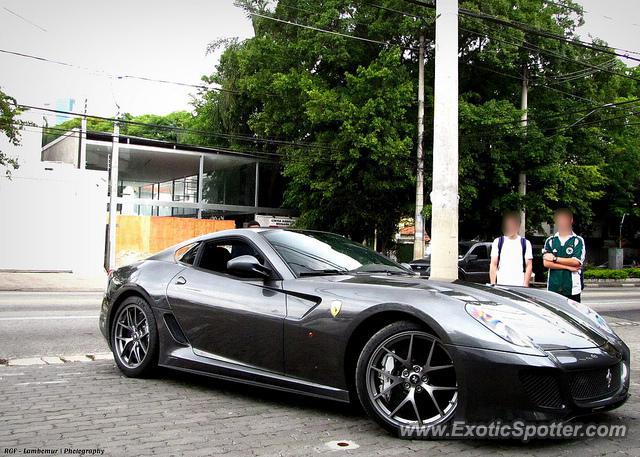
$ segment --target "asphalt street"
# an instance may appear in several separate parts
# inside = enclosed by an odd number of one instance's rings
[[[98,329],[98,318],[102,296],[101,292],[0,292],[0,358],[8,359],[22,357],[95,353],[108,351],[108,347]]]
[[[0,292],[0,358],[8,359],[21,357],[62,355],[107,352],[108,348],[98,329],[97,321],[102,296],[100,292]],[[588,289],[583,293],[583,301],[606,317],[640,322],[640,288],[610,288]]]

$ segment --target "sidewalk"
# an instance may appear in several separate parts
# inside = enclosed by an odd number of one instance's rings
[[[75,275],[71,273],[43,272],[12,272],[0,271],[0,291],[23,291],[46,292],[101,292],[105,290],[107,278],[106,274],[96,277],[83,277]]]

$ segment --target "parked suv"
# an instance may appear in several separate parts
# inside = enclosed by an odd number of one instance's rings
[[[466,281],[480,283],[487,283],[490,281],[489,274],[491,258],[491,242],[480,242],[466,241],[459,243],[459,258],[458,262],[459,272],[459,279]],[[410,263],[411,268],[422,276],[430,276],[430,255],[422,259],[415,260]]]

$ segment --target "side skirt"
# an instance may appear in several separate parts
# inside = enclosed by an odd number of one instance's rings
[[[309,382],[277,373],[273,373],[242,365],[237,365],[227,361],[219,361],[215,359],[195,354],[191,347],[182,347],[173,350],[159,362],[159,366],[199,375],[260,387],[325,399],[348,403],[350,402],[350,396],[347,390]]]

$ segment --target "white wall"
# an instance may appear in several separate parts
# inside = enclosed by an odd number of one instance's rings
[[[103,270],[106,216],[107,172],[75,169],[71,165],[48,162],[40,162],[35,164],[28,164],[13,172],[10,180],[2,175],[0,179],[0,269],[21,270],[49,270],[60,271],[69,270],[83,276],[99,275]]]

